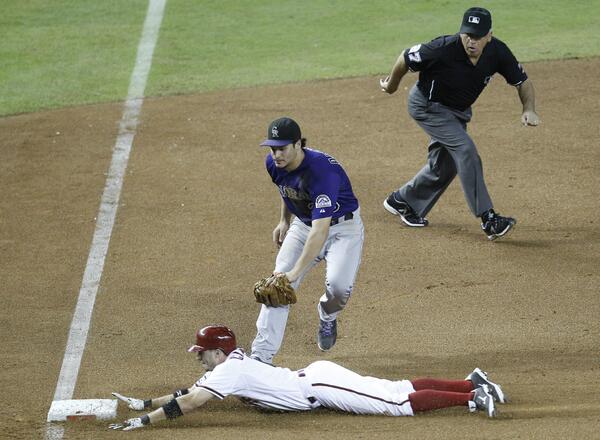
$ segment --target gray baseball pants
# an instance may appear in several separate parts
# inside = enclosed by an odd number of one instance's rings
[[[472,114],[471,107],[464,111],[453,109],[437,102],[430,102],[415,85],[410,91],[408,101],[408,112],[423,130],[431,137],[427,164],[408,182],[398,190],[397,194],[419,215],[425,217],[458,173],[467,202],[474,216],[480,216],[493,206],[484,181],[482,163],[475,145],[466,130]]]
[[[330,227],[328,236],[322,250],[312,263],[292,285],[297,290],[309,270],[323,260],[327,262],[325,286],[325,292],[321,297],[317,306],[320,320],[331,321],[344,309],[351,295],[355,279],[360,265],[364,238],[364,228],[360,214],[360,207],[354,213],[354,218],[337,224]],[[256,324],[257,334],[253,342],[251,355],[257,356],[263,361],[271,363],[274,356],[279,350],[282,343],[289,313],[290,306],[276,307],[269,307],[262,305]],[[292,269],[302,252],[311,228],[295,217],[288,231],[276,259],[275,272],[286,272]]]

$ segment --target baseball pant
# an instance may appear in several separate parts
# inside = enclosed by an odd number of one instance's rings
[[[361,260],[362,250],[364,239],[364,228],[360,215],[360,209],[356,209],[353,219],[344,221],[330,227],[328,237],[321,252],[311,264],[292,285],[296,290],[310,269],[323,260],[327,262],[325,292],[321,297],[318,306],[318,312],[321,319],[327,321],[334,320],[340,311],[344,309],[350,297]],[[252,344],[252,355],[257,356],[263,361],[270,362],[281,346],[289,312],[289,306],[277,307],[269,307],[262,305],[257,322],[257,334]],[[295,218],[290,227],[280,249],[276,261],[275,272],[286,272],[292,269],[303,251],[310,229],[306,224]]]
[[[416,391],[409,380],[393,381],[366,376],[362,376],[330,361],[318,361],[301,370],[305,376],[301,385],[306,396],[314,398],[321,406],[331,409],[357,414],[366,414],[400,416],[414,416],[408,395]]]
[[[427,163],[411,180],[398,190],[398,195],[419,215],[423,217],[429,212],[457,174],[460,178],[465,196],[470,209],[475,216],[480,216],[493,206],[484,181],[482,162],[475,145],[466,130],[472,114],[470,108],[464,111],[453,109],[437,102],[429,102],[415,84],[409,93],[408,106],[409,114],[427,134],[431,137]]]

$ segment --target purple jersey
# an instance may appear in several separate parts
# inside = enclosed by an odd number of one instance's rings
[[[353,193],[350,181],[343,168],[333,157],[314,149],[304,148],[305,157],[299,167],[290,172],[276,167],[270,154],[266,159],[266,168],[274,183],[278,187],[283,200],[291,213],[307,224],[313,220],[329,217],[338,218],[354,211],[358,208],[358,201]]]

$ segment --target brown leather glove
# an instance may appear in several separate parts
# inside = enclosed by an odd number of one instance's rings
[[[258,281],[254,286],[254,294],[257,302],[264,304],[271,307],[278,307],[296,303],[297,299],[295,291],[286,275],[272,275]]]

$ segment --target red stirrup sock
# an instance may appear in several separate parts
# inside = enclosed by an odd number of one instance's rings
[[[430,389],[428,390],[449,391],[464,393],[468,393],[474,389],[472,382],[467,380],[447,380],[427,378],[420,378],[422,379],[410,380],[413,386],[416,391]]]
[[[422,390],[409,394],[409,401],[414,412],[426,411],[456,406],[468,406],[473,397],[473,393],[471,392],[464,393],[432,390]]]

